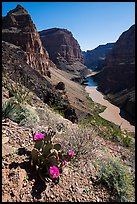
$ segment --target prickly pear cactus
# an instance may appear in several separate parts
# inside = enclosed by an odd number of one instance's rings
[[[34,149],[35,148],[39,150],[42,148],[43,144],[44,143],[40,140],[37,140],[35,143]]]
[[[31,153],[32,159],[33,160],[33,164],[36,164],[34,165],[38,164],[39,156],[38,157],[39,151],[38,150],[34,148]]]
[[[43,152],[42,153],[44,157],[47,157],[50,153],[50,149],[51,151],[54,146],[53,144],[47,143],[49,144],[45,144],[43,148]]]
[[[60,143],[54,144],[53,141],[54,138],[56,133],[50,128],[48,128],[48,129],[46,132],[42,131],[42,133],[39,133],[32,136],[36,139],[33,140],[35,144],[34,143],[34,148],[31,153],[32,160],[33,165],[37,166],[38,168],[38,173],[40,177],[44,180],[48,177],[51,179],[51,178],[54,180],[59,180],[59,174],[62,173],[62,167],[66,161],[68,157],[69,156],[64,154]]]
[[[54,150],[55,148],[58,152],[61,148],[61,145],[59,144],[55,144],[54,146]]]

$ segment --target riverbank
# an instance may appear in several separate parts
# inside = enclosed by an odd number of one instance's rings
[[[108,101],[105,99],[104,98],[103,94],[101,93],[97,90],[97,86],[86,86],[85,89],[87,93],[88,93],[90,98],[95,102],[100,104],[107,107],[106,108],[103,113],[98,114],[103,118],[109,121],[114,123],[119,126],[120,126],[121,130],[125,130],[129,132],[135,132],[135,126],[132,125],[126,120],[120,116],[120,108],[119,108],[116,106],[112,104]]]

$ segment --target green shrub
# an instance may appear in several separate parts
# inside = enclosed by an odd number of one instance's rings
[[[3,71],[2,75],[3,73],[2,80],[2,84],[5,88],[9,90],[10,94],[13,95],[16,100],[20,103],[22,103],[26,101],[26,102],[31,103],[31,100],[29,96],[30,92],[29,90],[24,87],[21,83],[22,79],[20,77],[17,82],[17,80],[15,81],[11,80],[9,76],[5,73]]]
[[[99,163],[99,168],[97,172],[97,177],[99,182],[100,181],[104,184],[113,192],[115,192],[117,197],[118,197],[118,201],[123,202],[130,202],[133,198],[134,189],[133,184],[133,179],[128,170],[127,167],[123,166],[121,162],[118,160],[110,158],[106,161],[102,162],[101,160]]]
[[[19,122],[25,118],[24,111],[21,105],[16,102],[17,101],[11,100],[9,100],[5,102],[2,104],[2,114],[3,118],[8,118],[15,122],[19,123]]]
[[[25,116],[20,122],[19,124],[21,125],[30,126],[37,124],[39,121],[39,117],[36,111],[31,108],[23,107],[24,116]]]
[[[8,118],[15,122],[20,124],[21,125],[30,125],[34,124],[33,125],[39,122],[39,118],[35,110],[34,109],[33,111],[31,107],[27,107],[24,105],[19,103],[13,99],[11,99],[5,102],[3,102],[2,107],[2,117],[4,118]]]
[[[124,137],[123,138],[123,146],[128,147],[132,146],[133,144],[134,146],[132,138],[127,135]]]
[[[14,104],[9,101],[4,101],[6,102],[2,102],[2,118],[5,119],[3,118],[8,118],[11,112],[13,112],[13,111],[15,108],[15,104]]]

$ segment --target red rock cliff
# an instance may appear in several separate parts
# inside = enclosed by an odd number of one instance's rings
[[[135,25],[132,25],[127,31],[123,32],[115,44],[112,49],[111,54],[108,55],[106,59],[105,66],[101,72],[96,77],[99,84],[100,90],[104,92],[109,92],[113,93],[117,92],[134,87],[135,85]]]
[[[56,66],[49,60],[49,56],[48,53],[42,46],[42,44],[39,35],[35,26],[30,16],[24,7],[17,5],[18,6],[14,9],[8,12],[6,16],[2,18],[2,40],[6,41],[21,47],[26,53],[26,60],[29,65],[38,71],[43,75],[47,75],[49,66]]]
[[[57,60],[63,60],[69,63],[72,63],[76,61],[83,63],[83,59],[81,50],[79,45],[77,41],[73,36],[71,32],[66,29],[54,28],[45,30],[39,32],[40,36],[41,39],[44,47],[48,50],[51,60],[56,63]]]
[[[127,31],[123,32],[115,44],[110,55],[108,55],[106,59],[105,66],[101,72],[97,74],[94,78],[98,83],[98,89],[106,94],[112,94],[112,100],[115,104],[119,106],[128,113],[134,118],[135,116],[135,25],[132,25]]]

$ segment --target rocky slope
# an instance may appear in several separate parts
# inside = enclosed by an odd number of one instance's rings
[[[43,75],[49,75],[48,67],[52,66],[56,67],[55,66],[49,59],[49,57],[48,53],[42,46],[42,44],[39,35],[35,26],[30,16],[24,7],[17,5],[18,6],[14,9],[8,12],[6,16],[2,18],[2,38],[3,40],[11,43],[21,47],[26,53],[26,62],[33,68],[38,71]]]
[[[30,16],[26,10],[22,6],[18,5],[17,7],[9,12],[6,17],[3,17],[2,38],[3,40],[2,45],[2,49],[3,71],[10,74],[11,79],[15,80],[20,79],[21,83],[23,84],[32,91],[36,93],[44,102],[49,104],[54,107],[58,108],[58,110],[63,112],[64,116],[74,122],[76,122],[80,114],[86,114],[90,111],[87,107],[86,97],[83,92],[79,86],[79,84],[71,81],[71,79],[75,79],[77,77],[78,82],[80,80],[74,72],[74,68],[78,67],[79,70],[83,70],[83,64],[79,61],[77,62],[77,66],[74,62],[73,65],[69,66],[72,70],[71,72],[64,72],[56,67],[54,63],[48,58],[48,54],[42,46],[42,44],[35,26],[32,21]],[[63,81],[64,90],[59,90],[57,84]],[[19,33],[23,33],[21,37]],[[26,60],[30,58],[30,61]]]
[[[56,86],[60,81],[53,82],[53,76],[51,80],[50,68],[53,68],[53,72],[57,69],[55,65],[49,58],[47,51],[43,47],[39,35],[33,22],[31,18],[26,9],[19,5],[14,9],[9,11],[6,17],[3,17],[2,36],[3,43],[2,44],[2,49],[3,71],[9,74],[10,77],[15,81],[19,78],[22,84],[23,84],[32,91],[34,91],[44,102],[49,104],[54,107],[58,108],[58,110],[63,112],[64,116],[74,122],[78,120],[75,111],[71,106],[65,89],[60,91]]]
[[[42,43],[46,50],[48,51],[50,59],[56,64],[58,68],[67,71],[77,73],[81,72],[82,73],[83,73],[82,70],[85,69],[85,65],[84,67],[83,62],[82,52],[79,45],[77,41],[73,36],[71,32],[66,29],[56,28],[53,28],[45,30],[39,32]]]
[[[106,57],[111,51],[114,45],[114,43],[108,43],[105,45],[100,45],[94,49],[92,50],[88,50],[85,52],[83,52],[84,64],[89,68],[93,70],[100,70],[103,64],[105,59],[106,59]]]
[[[114,103],[122,108],[127,113],[133,118],[133,119],[132,123],[134,121],[135,111],[135,25],[133,25],[126,31],[121,35],[115,44],[110,55],[106,58],[106,65],[104,66],[102,71],[96,75],[95,75],[94,79],[98,82],[99,86],[98,89],[106,94],[109,94],[110,98]]]
[[[72,122],[76,122],[77,121],[77,117],[75,113],[75,110],[71,107],[66,94],[64,90],[61,92],[61,91],[57,89],[56,90],[54,85],[48,80],[50,78],[47,76],[42,76],[39,72],[35,70],[29,65],[25,62],[25,52],[19,47],[9,43],[3,41],[2,44],[2,65],[3,73],[5,73],[14,81],[16,81],[22,84],[37,95],[42,100],[46,103],[51,105],[52,106],[58,107],[58,110],[63,112],[65,117],[72,121]]]
[[[63,171],[60,175],[60,179],[58,184],[48,180],[44,183],[38,175],[35,168],[31,164],[31,151],[34,147],[34,143],[32,133],[32,129],[26,123],[26,126],[21,126],[7,118],[2,121],[2,202],[58,202],[62,201],[75,202],[119,202],[117,196],[113,190],[109,190],[103,183],[97,181],[97,171],[95,163],[98,160],[106,160],[111,157],[120,159],[125,168],[129,167],[130,171],[135,169],[135,163],[132,164],[132,157],[131,151],[113,142],[104,139],[98,136],[97,130],[92,127],[87,129],[83,129],[76,124],[73,124],[58,114],[54,112],[37,97],[34,94],[33,99],[33,107],[39,116],[39,123],[36,123],[33,130],[47,130],[47,127],[52,127],[56,133],[54,141],[60,143],[64,150],[71,145],[75,150],[75,154],[73,160],[69,162],[63,167]],[[7,90],[5,89],[2,93],[2,98],[5,98],[9,99],[7,95]],[[134,193],[130,201],[134,201]]]

